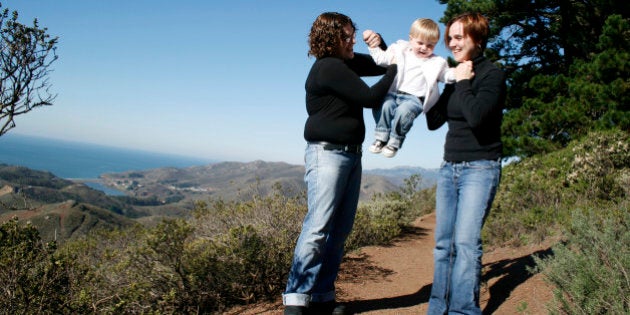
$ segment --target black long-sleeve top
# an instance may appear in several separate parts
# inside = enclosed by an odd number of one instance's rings
[[[501,129],[502,116],[506,95],[505,74],[491,62],[481,55],[473,60],[474,77],[469,80],[462,80],[455,83],[446,85],[437,104],[426,113],[427,124],[430,131],[440,128],[446,121],[448,125],[448,130],[444,147],[444,160],[454,162],[481,160],[492,160],[500,158],[502,154]]]
[[[380,106],[396,74],[396,64],[385,68],[376,65],[369,55],[355,53],[354,58],[346,61],[336,57],[327,57],[316,59],[309,73],[305,84],[306,94],[306,107],[308,115],[304,131],[304,138],[308,141],[323,141],[338,144],[362,144],[365,137],[365,127],[363,113],[363,108],[372,108]],[[374,76],[383,75],[379,81],[370,87],[359,76]]]

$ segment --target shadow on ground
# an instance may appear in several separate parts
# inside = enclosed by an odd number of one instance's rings
[[[509,297],[516,288],[527,280],[533,275],[530,270],[535,266],[534,256],[544,258],[553,254],[551,248],[542,250],[518,258],[502,260],[485,265],[482,280],[485,283],[494,278],[499,279],[488,288],[490,297],[483,311],[483,314],[493,314]],[[388,298],[364,300],[358,300],[346,302],[347,309],[351,314],[382,310],[389,310],[410,307],[424,303],[428,303],[431,291],[431,284],[422,287],[416,292],[411,294]],[[372,269],[371,277],[387,277],[393,271],[384,269],[378,269]],[[369,265],[370,263],[366,257],[360,257],[355,259],[362,261],[354,266]]]
[[[549,248],[544,250],[540,250],[528,255],[517,258],[501,260],[484,266],[485,271],[482,277],[482,282],[487,282],[491,279],[498,278],[498,280],[488,288],[490,297],[483,311],[484,314],[493,314],[499,307],[511,294],[518,286],[526,281],[534,274],[529,270],[535,266],[534,257],[544,258],[553,255],[552,249]]]
[[[426,285],[413,294],[411,294],[395,297],[378,299],[351,301],[346,303],[347,308],[350,314],[388,309],[389,310],[408,307],[428,302],[430,295],[431,285]]]

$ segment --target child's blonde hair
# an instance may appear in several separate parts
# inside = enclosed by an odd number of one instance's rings
[[[439,40],[440,35],[440,31],[437,23],[430,19],[426,18],[419,18],[414,21],[411,26],[410,31],[410,36],[413,38],[420,38],[437,43]]]

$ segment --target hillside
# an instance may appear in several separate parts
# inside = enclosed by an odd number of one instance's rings
[[[630,314],[628,273],[630,266],[630,224],[629,199],[630,193],[630,139],[627,131],[601,131],[571,143],[565,148],[546,154],[527,158],[504,166],[500,186],[483,230],[484,249],[480,301],[484,314]],[[362,314],[426,314],[432,281],[435,214],[431,213],[416,220],[396,241],[380,246],[368,246],[351,253],[344,258],[337,282],[339,300],[345,302],[349,311]],[[228,314],[282,314],[282,302],[279,294],[268,301],[232,309]]]
[[[4,222],[14,217],[23,222],[29,222],[38,227],[40,234],[44,240],[64,240],[75,236],[82,235],[95,228],[103,228],[108,229],[125,227],[135,224],[131,217],[138,215],[132,207],[97,190],[92,189],[84,185],[60,178],[48,172],[37,171],[22,167],[0,164],[0,222]]]
[[[155,197],[162,204],[196,199],[219,198],[227,200],[241,200],[250,198],[254,194],[266,195],[279,185],[285,195],[292,196],[305,190],[305,185],[303,180],[304,172],[304,166],[277,162],[254,161],[249,163],[227,162],[184,168],[161,168],[142,171],[130,171],[121,173],[105,174],[101,176],[102,184],[123,191],[128,195],[137,198],[148,198]],[[391,170],[380,170],[364,171],[361,193],[361,199],[366,200],[376,193],[382,193],[398,189],[405,179],[414,174],[419,174],[430,179],[425,182],[429,185],[433,185],[435,171],[418,168],[400,168]]]
[[[294,196],[305,191],[303,166],[277,162],[256,161],[249,163],[226,162],[185,168],[166,167],[142,171],[129,171],[121,173],[103,174],[100,179],[100,183],[124,192],[126,196],[109,196],[80,182],[60,178],[49,172],[38,171],[23,167],[0,164],[0,220],[4,221],[15,216],[36,224],[45,239],[63,239],[82,234],[96,227],[122,227],[138,222],[145,225],[153,225],[164,217],[186,217],[195,206],[195,201],[212,199],[233,200],[247,200],[256,195],[264,196],[279,188],[285,196]],[[403,178],[412,172],[412,168],[389,173],[385,170],[364,173],[360,198],[367,200],[375,194],[397,190]],[[418,175],[423,170],[418,168]]]
[[[73,200],[68,201],[43,205],[27,209],[10,211],[0,215],[0,222],[4,222],[12,218],[17,217],[20,222],[28,222],[37,228],[43,241],[53,241],[51,240],[63,241],[75,237],[84,235],[94,229],[116,229],[128,227],[134,224],[134,220],[90,204],[79,203]]]
[[[31,277],[38,296],[45,296],[56,302],[41,304],[48,308],[58,305],[77,305],[76,313],[216,313],[234,310],[239,314],[281,314],[282,308],[279,303],[306,208],[303,196],[289,197],[279,192],[245,201],[227,202],[220,200],[196,204],[194,215],[108,233],[96,233],[66,241],[54,254],[41,242],[31,226],[21,229],[16,221],[5,222],[3,236],[18,232],[27,238],[7,238],[4,260],[13,271],[3,283],[12,284],[17,274]],[[484,250],[481,301],[486,314],[545,314],[547,302],[552,300],[559,314],[628,314],[628,286],[629,254],[628,169],[630,162],[628,132],[597,132],[561,150],[511,163],[503,168],[502,182],[483,230]],[[416,314],[425,312],[431,282],[435,189],[414,190],[406,186],[400,191],[363,202],[358,207],[353,229],[346,244],[348,252],[339,275],[339,299],[348,303],[349,309],[359,313],[386,314]],[[109,211],[103,212],[79,202],[67,201],[51,206],[72,209],[77,212],[56,212],[43,206],[12,211],[41,226],[52,225],[45,237],[69,235],[68,231],[90,229],[99,221],[118,217]],[[27,204],[20,191],[28,186],[3,185],[3,198],[14,196],[12,205]],[[44,173],[33,172],[29,183],[47,186],[36,178],[39,174],[57,188],[69,184]],[[232,164],[246,169],[242,174],[255,172],[270,165],[262,162],[257,165]],[[55,270],[54,279],[39,276],[41,270]],[[34,212],[46,221],[35,222]],[[415,178],[406,183],[417,188]]]
[[[135,217],[139,215],[132,207],[119,200],[110,197],[102,192],[72,181],[60,178],[49,172],[39,171],[33,170],[25,167],[0,164],[0,206],[0,215],[8,211],[33,208],[53,204],[61,203],[70,200],[82,203],[89,204],[108,210],[112,212],[130,217]]]

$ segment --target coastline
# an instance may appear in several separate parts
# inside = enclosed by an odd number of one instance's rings
[[[103,180],[99,178],[66,178],[66,179],[74,182],[83,184],[89,187],[103,192],[109,196],[124,196],[128,195],[125,192],[109,186],[105,184]]]

